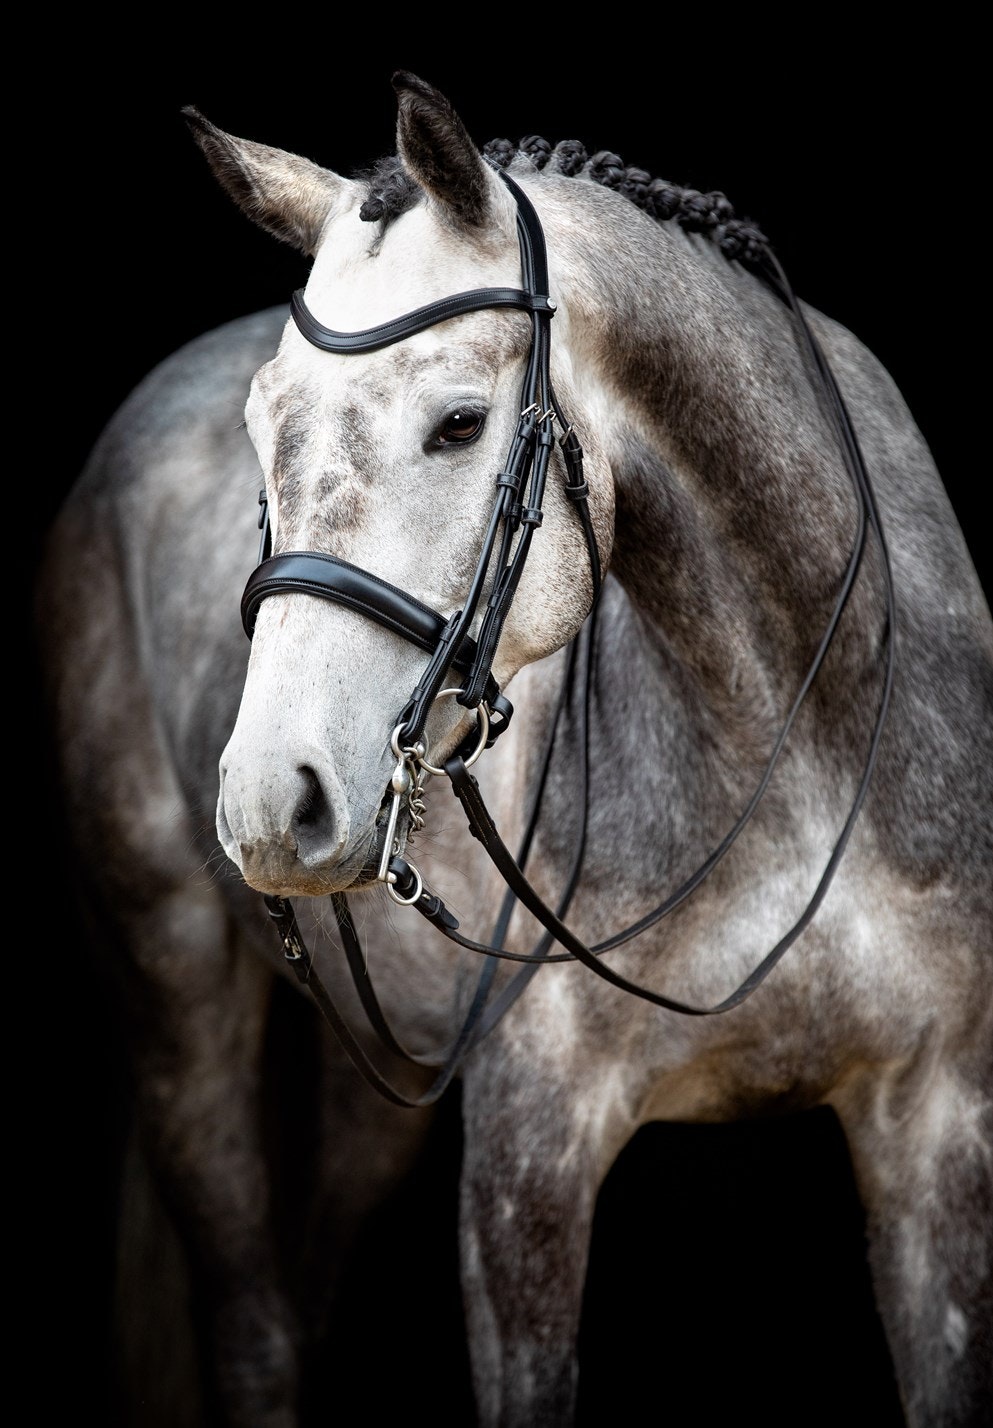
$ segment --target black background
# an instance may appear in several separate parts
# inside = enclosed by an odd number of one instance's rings
[[[147,369],[189,338],[235,316],[285,300],[306,274],[305,260],[250,224],[217,188],[178,111],[191,102],[226,130],[304,155],[344,174],[392,150],[395,119],[391,72],[408,67],[445,91],[480,144],[493,137],[577,138],[685,186],[719,189],[766,230],[799,295],[852,328],[893,373],[933,451],[977,563],[986,561],[979,511],[987,464],[979,446],[972,338],[980,324],[986,260],[973,132],[974,38],[945,31],[868,46],[863,35],[762,33],[746,19],[702,25],[695,34],[589,19],[581,37],[542,22],[433,17],[431,37],[389,38],[395,26],[370,11],[360,54],[331,21],[295,18],[293,34],[270,32],[257,44],[176,34],[177,22],[141,46],[121,35],[61,35],[61,70],[32,117],[20,118],[36,192],[23,212],[28,392],[42,401],[30,431],[27,529],[16,542],[27,590],[45,529],[107,417]],[[900,1418],[865,1269],[862,1224],[839,1131],[829,1114],[742,1127],[648,1127],[623,1156],[602,1193],[584,1328],[585,1422],[723,1424],[745,1406],[772,1423],[899,1425]],[[39,994],[33,1031],[45,1048],[43,1094],[29,1114],[39,1204],[49,1205],[42,1299],[55,1304],[60,1376],[40,1381],[43,1400],[64,1390],[105,1417],[105,1311],[114,1210],[112,1174],[120,1124],[113,1029],[78,951],[70,906],[61,904],[56,922],[60,935],[43,949],[46,985],[60,985],[58,1005]],[[465,1368],[459,1339],[453,1256],[449,1235],[457,1149],[456,1117],[449,1113],[447,1136],[407,1202],[376,1227],[354,1286],[363,1329],[344,1334],[348,1354],[370,1365],[370,1406],[388,1419],[407,1406],[458,1423]],[[363,1271],[413,1308],[405,1348],[376,1357],[375,1299]],[[33,782],[27,802],[35,839],[57,837],[58,811]],[[58,859],[48,859],[48,884],[59,899]],[[28,742],[42,743],[31,697]]]

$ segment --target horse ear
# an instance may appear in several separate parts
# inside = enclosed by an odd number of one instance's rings
[[[339,204],[356,185],[302,157],[233,136],[215,127],[192,105],[182,111],[197,142],[222,187],[254,222],[284,241],[313,256],[331,207]]]
[[[513,220],[514,208],[513,201],[473,142],[463,122],[446,98],[429,84],[409,72],[397,71],[391,79],[398,98],[397,149],[405,167],[430,197],[440,205],[458,229],[480,229],[503,217]]]

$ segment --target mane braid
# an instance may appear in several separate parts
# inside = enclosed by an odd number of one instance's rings
[[[553,146],[541,136],[527,135],[516,145],[508,139],[493,139],[483,147],[483,155],[494,168],[507,169],[520,154],[538,171],[549,165],[566,177],[583,177],[617,191],[657,221],[673,220],[687,231],[703,234],[714,242],[726,258],[758,267],[769,250],[769,239],[751,219],[736,216],[732,204],[721,191],[702,192],[650,176],[644,169],[626,166],[618,155],[605,149],[590,156],[578,140],[564,140]],[[359,177],[368,183],[367,195],[360,209],[360,219],[370,222],[381,221],[384,226],[414,205],[422,193],[419,186],[405,171],[398,156],[389,156]]]

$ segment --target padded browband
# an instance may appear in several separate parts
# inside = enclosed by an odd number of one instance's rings
[[[394,343],[442,321],[477,310],[506,307],[554,313],[556,305],[545,295],[512,288],[484,288],[455,294],[421,307],[373,328],[351,332],[340,332],[323,326],[311,313],[304,300],[302,289],[294,292],[291,299],[291,314],[298,328],[310,343],[325,351],[341,353],[361,353],[374,351]]]
[[[269,595],[291,591],[310,594],[342,605],[369,617],[411,642],[427,653],[435,651],[449,623],[444,616],[397,587],[343,560],[317,552],[285,552],[270,557],[259,564],[248,579],[241,603],[242,622],[248,637],[252,638],[260,604]],[[471,669],[476,653],[476,642],[466,635],[450,662],[462,675]],[[491,704],[500,691],[491,677],[487,684],[486,699]]]

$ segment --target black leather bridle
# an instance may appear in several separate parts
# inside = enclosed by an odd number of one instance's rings
[[[247,582],[241,606],[244,629],[251,638],[260,605],[270,594],[298,592],[333,601],[365,615],[413,643],[430,657],[396,724],[391,743],[396,760],[378,875],[395,901],[413,907],[451,941],[486,957],[468,1013],[451,1046],[437,1055],[412,1054],[395,1037],[374,994],[345,894],[331,897],[352,977],[371,1025],[390,1052],[438,1072],[425,1092],[410,1098],[391,1084],[368,1058],[318,976],[288,898],[264,895],[286,956],[366,1080],[395,1104],[416,1108],[436,1101],[458,1070],[467,1052],[490,1031],[542,964],[578,960],[610,984],[657,1005],[690,1016],[714,1015],[738,1006],[753,993],[813,918],[832,881],[868,791],[889,704],[894,665],[895,602],[890,562],[876,502],[856,436],[833,373],[775,256],[767,249],[756,270],[788,306],[821,388],[857,498],[857,533],[830,619],[756,788],[737,821],[695,872],[651,912],[604,942],[588,948],[563,921],[581,876],[588,818],[589,710],[601,576],[599,554],[589,513],[580,442],[556,400],[549,376],[550,325],[556,306],[549,296],[545,245],[541,225],[528,197],[506,173],[498,171],[517,203],[523,288],[487,288],[454,294],[371,329],[345,334],[317,323],[299,291],[292,296],[291,314],[302,335],[315,346],[333,353],[373,352],[456,316],[487,308],[513,307],[530,313],[533,331],[522,390],[521,411],[504,469],[497,474],[495,499],[475,572],[462,609],[447,618],[388,582],[335,557],[306,550],[271,555],[266,495],[260,492],[260,561]],[[870,526],[879,542],[885,587],[887,656],[883,687],[865,766],[851,807],[816,889],[800,917],[735,991],[716,1005],[701,1007],[670,998],[628,980],[599,959],[656,924],[694,892],[723,858],[759,806],[803,701],[821,668],[859,571]],[[565,487],[586,536],[594,599],[584,628],[567,652],[566,671],[526,831],[516,858],[503,843],[469,768],[506,728],[514,710],[493,679],[492,664],[535,532],[541,524],[543,498],[556,421],[562,429]],[[402,808],[419,827],[420,791],[425,772],[447,774],[469,824],[508,888],[489,944],[461,934],[458,922],[400,851],[394,835]],[[579,729],[581,827],[567,885],[554,912],[538,895],[523,872],[536,829],[556,738],[565,709],[571,706]],[[432,703],[447,693],[478,714],[477,728],[440,769],[428,763],[424,729]],[[515,953],[501,946],[517,900],[546,930],[532,954]],[[499,958],[525,964],[492,1002],[488,1000]],[[488,583],[490,592],[474,639],[469,633]],[[442,688],[452,668],[464,681],[456,688]],[[549,953],[553,941],[566,950]]]
[[[518,232],[524,288],[481,288],[441,299],[374,328],[352,333],[335,332],[319,323],[308,309],[301,291],[294,293],[290,312],[303,337],[322,350],[340,354],[372,352],[457,316],[482,309],[515,308],[529,312],[532,319],[532,338],[523,384],[520,415],[504,469],[496,476],[496,495],[473,580],[462,609],[447,619],[388,582],[333,557],[313,552],[288,552],[263,559],[248,581],[242,601],[242,620],[250,636],[263,598],[291,590],[316,595],[356,609],[424,649],[432,656],[401,717],[405,744],[414,746],[422,736],[428,712],[451,666],[465,678],[456,700],[471,710],[483,705],[489,718],[488,745],[507,727],[513,708],[492,681],[492,662],[535,533],[542,521],[542,506],[555,419],[563,429],[561,444],[566,466],[565,491],[576,507],[586,537],[596,602],[600,586],[600,560],[588,510],[582,448],[555,397],[549,374],[550,322],[556,306],[548,295],[547,262],[542,228],[529,199],[510,177],[501,175],[518,204]],[[491,567],[496,571],[476,641],[469,635]]]

